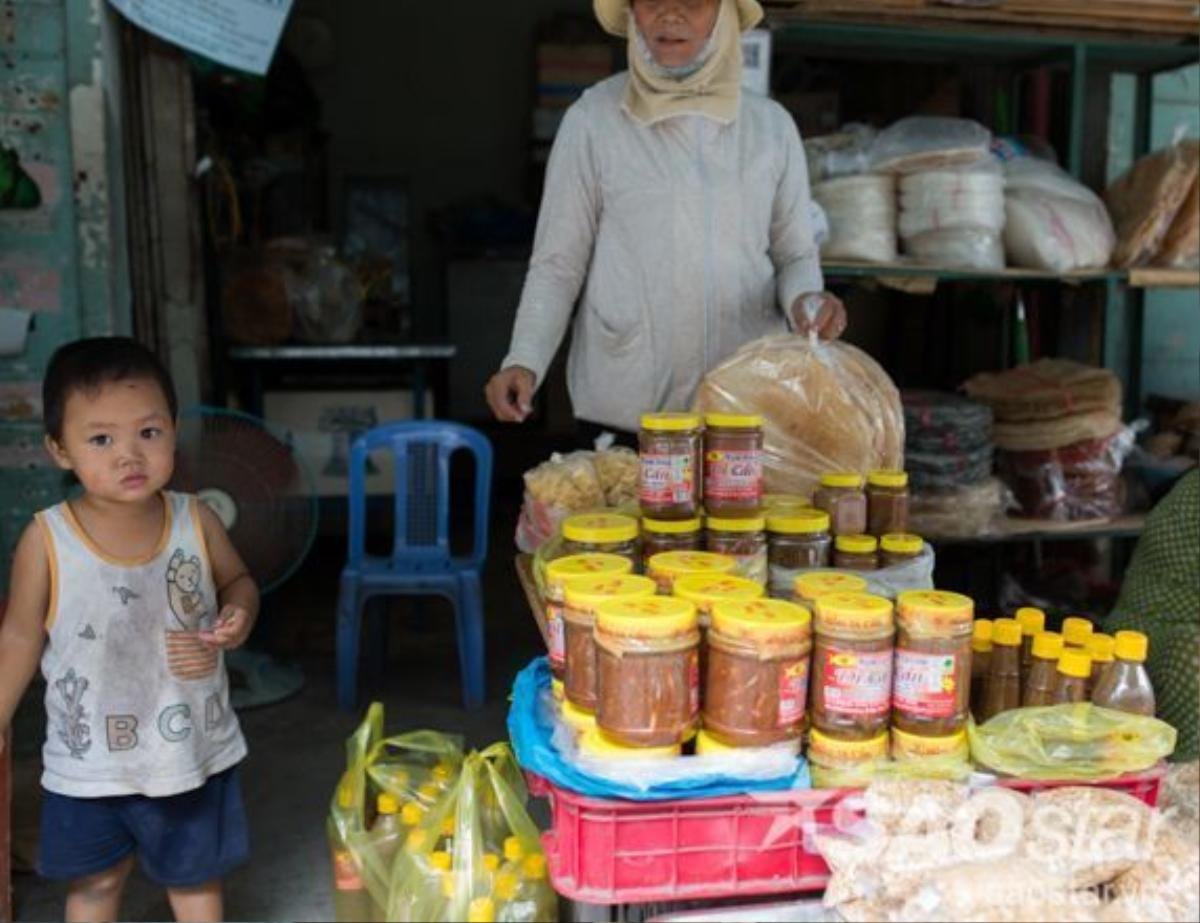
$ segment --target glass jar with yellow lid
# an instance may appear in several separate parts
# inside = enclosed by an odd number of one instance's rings
[[[768,557],[767,549],[766,522],[764,516],[728,519],[709,517],[706,522],[705,538],[706,550],[734,558],[737,563],[735,573],[766,586]]]
[[[721,601],[712,606],[712,622],[706,640],[707,662],[704,673],[703,724],[708,733],[729,746],[761,747],[800,737],[804,727],[812,633],[810,612],[802,607],[784,600],[762,599],[746,602]]]
[[[562,526],[562,550],[564,556],[578,554],[602,553],[619,555],[628,559],[635,569],[640,564],[637,552],[638,523],[635,518],[621,514],[611,513],[591,513],[571,516],[564,520]]]
[[[902,534],[907,532],[909,515],[909,478],[906,472],[899,470],[873,470],[867,476],[868,533],[880,537],[889,534]]]
[[[814,509],[809,496],[799,494],[777,493],[764,493],[763,498],[763,509],[768,516],[775,512],[782,512],[800,509]]]
[[[900,762],[932,762],[942,765],[967,762],[970,752],[967,734],[964,729],[949,735],[934,737],[908,733],[894,726],[890,731],[891,741],[891,755],[894,760]],[[969,769],[963,767],[964,776]]]
[[[721,601],[749,601],[761,598],[765,595],[764,587],[754,581],[732,574],[697,574],[681,578],[674,583],[673,595],[691,602],[696,608],[701,628],[706,630],[711,623],[712,606]]]
[[[699,551],[683,551],[658,554],[648,559],[647,566],[647,575],[655,580],[660,594],[671,596],[675,582],[685,577],[699,575],[730,575],[735,571],[737,563],[733,558],[715,553]]]
[[[794,595],[792,600],[806,607],[815,614],[817,600],[822,596],[834,593],[867,593],[868,585],[866,580],[856,575],[830,570],[807,572],[796,578],[793,585]]]
[[[563,612],[565,627],[565,661],[564,688],[566,699],[579,708],[592,713],[596,707],[596,654],[593,636],[596,609],[603,601],[614,598],[633,599],[654,596],[657,588],[652,580],[644,576],[622,575],[621,576],[580,578],[569,582],[566,587],[566,602]]]
[[[834,536],[863,534],[867,531],[868,521],[867,497],[863,489],[864,480],[860,474],[847,472],[824,474],[814,495],[814,506],[827,512],[831,519],[831,531]]]
[[[791,596],[794,582],[801,571],[828,567],[830,563],[831,536],[830,531],[830,519],[827,513],[813,508],[778,508],[768,513],[766,522],[768,537],[768,586],[770,595],[781,598]]]
[[[834,565],[840,569],[863,571],[872,571],[878,569],[878,541],[874,536],[857,534],[853,535],[842,534],[837,536],[834,543]]]
[[[743,753],[748,749],[758,749],[729,746],[702,729],[695,735],[695,756],[705,756]],[[772,745],[767,749],[771,751],[780,750],[799,757],[801,749],[801,738],[794,738]]]
[[[681,520],[659,520],[642,518],[642,557],[644,570],[649,573],[649,560],[656,555],[676,551],[698,551],[703,549],[704,541],[703,523],[700,518]]]
[[[548,658],[555,678],[561,679],[564,671],[565,657],[565,632],[563,618],[563,611],[565,604],[565,586],[572,580],[594,577],[610,577],[631,573],[633,566],[629,558],[611,554],[577,554],[550,560],[545,569],[545,611],[548,639]]]
[[[892,726],[910,735],[932,738],[944,738],[957,734],[965,728],[969,711],[971,679],[971,647],[974,617],[974,603],[968,596],[944,591],[905,591],[898,596],[896,604],[896,634],[892,715]]]
[[[864,593],[834,593],[818,597],[814,615],[815,640],[813,653],[811,718],[813,726],[823,734],[845,740],[870,740],[887,731],[891,706],[893,667],[894,616],[892,603],[884,598]]]
[[[923,539],[918,535],[906,533],[890,533],[883,536],[879,541],[879,566],[884,569],[910,563],[920,556],[924,548]]]
[[[597,727],[580,734],[578,744],[581,755],[595,760],[662,760],[680,757],[682,752],[681,744],[668,745],[655,747],[635,747],[625,745],[612,738]]]
[[[657,520],[693,520],[701,514],[703,427],[700,415],[688,413],[654,413],[641,416],[639,438],[640,475],[639,480],[639,501],[643,516]]]
[[[860,740],[853,740],[835,737],[814,729],[810,731],[807,757],[809,761],[813,788],[826,788],[864,787],[870,783],[879,765],[887,760],[889,749],[889,736],[886,730],[872,737]]]
[[[756,415],[709,413],[705,419],[703,495],[705,508],[710,516],[721,518],[755,517],[761,515],[763,492],[763,417]]]
[[[699,623],[694,604],[677,597],[654,596],[634,599],[610,599],[597,606],[594,634],[597,653],[597,727],[612,741],[628,747],[674,747],[683,743],[695,728],[700,708]]]

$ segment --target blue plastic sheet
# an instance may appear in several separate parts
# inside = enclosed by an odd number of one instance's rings
[[[554,721],[541,703],[551,684],[551,674],[546,657],[536,659],[520,672],[514,682],[507,722],[510,740],[518,761],[524,769],[543,777],[559,787],[592,797],[612,797],[640,801],[656,801],[726,796],[758,791],[774,791],[809,788],[811,784],[806,760],[796,759],[795,772],[769,780],[740,778],[732,775],[698,772],[693,776],[647,787],[597,777],[568,762],[554,745]]]

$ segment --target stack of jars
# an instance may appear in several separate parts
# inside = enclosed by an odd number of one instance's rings
[[[1061,632],[1045,631],[1045,612],[1028,606],[1018,610],[1013,618],[976,621],[972,645],[976,652],[972,675],[972,712],[980,723],[1014,708],[1088,702],[1104,707],[1152,717],[1155,709],[1154,692],[1144,666],[1148,648],[1147,638],[1142,633],[1123,631],[1111,636],[1095,632],[1090,620],[1073,616],[1063,620]]]

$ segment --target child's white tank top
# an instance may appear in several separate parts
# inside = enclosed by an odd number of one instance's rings
[[[82,528],[65,502],[37,514],[50,563],[52,586],[47,625],[48,639],[40,666],[46,682],[47,737],[43,750],[43,785],[48,791],[80,798],[135,794],[163,797],[199,788],[207,778],[236,764],[246,755],[246,746],[230,702],[227,676],[221,653],[200,642],[198,629],[209,626],[219,610],[212,573],[195,497],[164,491],[165,519],[162,537],[154,553],[141,560],[117,560],[99,549]]]

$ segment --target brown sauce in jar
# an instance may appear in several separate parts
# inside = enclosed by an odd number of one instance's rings
[[[600,553],[615,554],[629,559],[635,569],[641,564],[637,549],[639,532],[637,520],[632,517],[613,513],[591,513],[570,516],[562,523],[562,551],[564,556],[577,554]]]
[[[1021,678],[1020,671],[1021,627],[1015,620],[1002,618],[993,621],[993,646],[981,722],[1007,711],[1021,706]]]
[[[633,599],[653,597],[657,591],[654,582],[646,577],[627,576],[580,578],[571,582],[566,586],[566,605],[563,611],[565,627],[565,657],[564,688],[566,699],[578,708],[588,712],[595,712],[597,699],[596,652],[593,635],[596,609],[602,602],[611,599]]]
[[[697,518],[686,520],[656,520],[645,518],[642,522],[642,554],[644,571],[649,574],[649,562],[655,555],[676,551],[700,551],[703,546],[703,531],[701,519]]]
[[[868,527],[866,531],[875,536],[906,532],[908,528],[910,496],[909,498],[908,475],[902,471],[877,470],[869,473],[867,479]]]
[[[1070,649],[1065,649],[1059,660],[1052,704],[1069,704],[1089,701],[1089,688],[1091,669],[1091,657],[1086,652]]]
[[[781,600],[759,600],[750,602],[725,602],[714,605],[712,626],[708,632],[703,711],[703,723],[708,733],[724,744],[737,747],[761,747],[799,738],[804,728],[811,640],[811,615],[804,608]]]
[[[701,512],[703,431],[700,417],[696,414],[678,413],[655,413],[642,416],[639,437],[639,501],[643,515],[657,520],[688,520],[696,518]]]
[[[1045,706],[1052,704],[1057,683],[1057,664],[1063,649],[1063,640],[1061,634],[1050,632],[1041,632],[1032,640],[1030,665],[1026,673],[1022,694],[1022,706],[1027,707]]]
[[[562,679],[565,667],[565,630],[564,617],[566,584],[574,580],[618,576],[631,573],[632,563],[626,558],[617,555],[599,554],[573,555],[555,559],[546,564],[545,589],[545,608],[548,642],[548,657],[553,674],[558,679]]]
[[[878,541],[873,536],[861,535],[844,535],[838,535],[835,540],[834,563],[837,568],[846,570],[871,571],[878,569]]]
[[[834,536],[864,534],[868,529],[868,506],[861,475],[849,473],[824,474],[814,495],[814,506],[828,513],[831,519],[831,531]]]
[[[969,708],[974,604],[967,596],[941,591],[911,591],[900,594],[897,603],[897,629],[892,719],[893,726],[907,734],[932,738],[950,737],[965,728]]]
[[[706,524],[706,550],[734,558],[737,562],[736,574],[763,585],[767,583],[768,553],[764,517],[754,517],[739,519],[721,519],[710,517]]]
[[[828,514],[814,509],[785,509],[770,514],[766,521],[769,541],[768,556],[768,590],[770,595],[779,598],[791,597],[795,580],[802,571],[829,567],[832,539],[829,532],[830,522]]]
[[[903,533],[885,534],[880,540],[879,564],[881,568],[889,568],[909,563],[920,557],[924,547],[924,543],[920,536]]]
[[[610,600],[598,605],[594,633],[597,655],[597,728],[618,744],[631,747],[665,747],[681,744],[695,728],[699,712],[700,677],[698,655],[700,633],[694,605],[679,598],[656,596],[647,598]]]
[[[845,740],[868,740],[886,732],[890,713],[893,667],[893,606],[888,600],[862,593],[836,593],[819,597],[816,604],[811,701],[812,725],[823,734]]]
[[[726,519],[760,516],[763,497],[763,419],[759,416],[714,413],[707,415],[705,423],[703,492],[705,508],[710,516]]]

